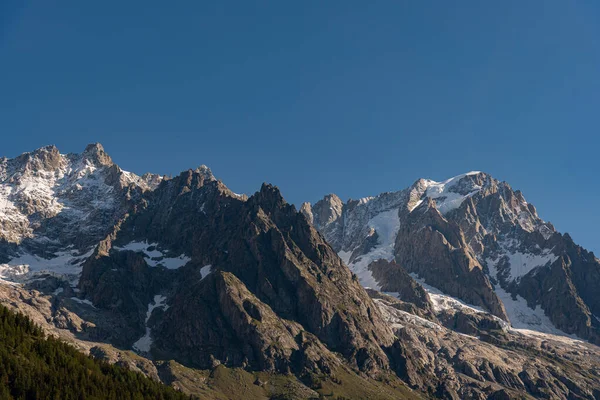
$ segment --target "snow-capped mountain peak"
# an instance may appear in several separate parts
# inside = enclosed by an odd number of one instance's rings
[[[337,196],[328,196],[313,206],[304,205],[302,210],[332,245],[341,257],[356,274],[364,286],[392,291],[393,284],[382,271],[374,272],[378,259],[393,262],[424,279],[427,284],[467,303],[487,310],[517,326],[550,333],[563,331],[569,334],[575,333],[600,343],[600,323],[592,316],[600,314],[600,302],[594,296],[600,289],[600,279],[583,279],[586,274],[600,274],[600,263],[577,248],[568,235],[559,235],[551,224],[542,220],[533,205],[527,202],[521,192],[483,172],[473,171],[439,182],[428,179],[419,179],[411,187],[397,192],[380,194],[365,202],[356,201],[336,202]],[[564,295],[570,298],[572,320],[565,320],[556,304],[565,304]],[[394,269],[386,266],[385,273]]]
[[[205,165],[200,165],[194,172],[198,173],[200,175],[206,180],[211,181],[215,181],[216,179],[213,174],[210,168]]]
[[[575,334],[598,344],[597,327],[589,318],[599,314],[600,262],[542,221],[521,193],[481,172],[467,173],[439,182],[422,178],[406,189],[345,202],[330,194],[315,205],[303,204],[300,216],[274,186],[266,184],[251,197],[234,194],[203,165],[167,180],[157,175],[138,176],[117,166],[98,143],[79,154],[62,154],[52,145],[10,160],[0,158],[0,302],[39,316],[36,321],[101,357],[109,344],[116,346],[120,357],[129,348],[144,356],[160,355],[160,363],[134,364],[145,373],[170,375],[182,362],[188,375],[193,369],[265,373],[274,378],[284,373],[286,390],[300,388],[299,398],[319,396],[303,378],[317,376],[321,388],[344,388],[338,377],[322,387],[329,375],[340,372],[353,397],[415,398],[403,382],[393,383],[394,373],[414,389],[448,398],[513,398],[542,393],[546,398],[592,398],[598,379],[592,372],[598,356],[573,336],[556,345],[556,335]],[[368,392],[354,391],[367,381]],[[269,387],[257,380],[254,390]],[[383,375],[387,381],[380,386],[373,386]],[[205,381],[199,383],[202,394],[208,387]],[[357,381],[353,373],[372,380]],[[399,397],[389,390],[400,387]],[[259,397],[272,397],[270,390]]]
[[[436,182],[432,180],[424,180],[426,189],[424,195],[429,198],[436,200],[436,207],[443,215],[459,207],[465,199],[480,191],[482,187],[478,181],[474,179],[463,179],[469,177],[481,174],[477,171],[459,175],[441,182]]]
[[[27,251],[34,255],[48,255],[55,251],[64,251],[67,243],[72,244],[83,251],[105,235],[107,230],[122,216],[131,201],[145,191],[154,189],[163,178],[156,175],[146,174],[142,178],[115,165],[100,143],[88,145],[81,154],[61,154],[55,146],[47,146],[11,159],[6,158],[0,159],[0,263],[24,254],[15,254],[15,245],[23,245],[20,252]]]

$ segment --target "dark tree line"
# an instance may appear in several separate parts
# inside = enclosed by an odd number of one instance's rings
[[[66,343],[51,337],[46,338],[41,328],[22,314],[13,312],[0,304],[0,400],[11,399],[54,399],[61,400],[106,399],[189,399],[189,397],[166,386],[125,368],[94,359],[81,353]]]

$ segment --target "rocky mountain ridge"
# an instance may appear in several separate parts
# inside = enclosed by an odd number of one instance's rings
[[[164,345],[167,349],[158,349],[185,358],[187,354],[201,354],[203,358],[187,361],[205,369],[217,360],[230,366],[250,365],[255,368],[288,371],[291,367],[291,358],[301,332],[309,341],[321,340],[336,352],[347,353],[348,361],[357,362],[357,368],[376,369],[385,367],[387,361],[382,349],[372,344],[390,345],[393,340],[392,332],[377,320],[377,310],[338,258],[309,224],[284,201],[276,188],[268,185],[245,201],[233,194],[220,182],[206,178],[202,173],[188,171],[160,186],[149,198],[147,206],[132,212],[119,228],[84,265],[79,288],[95,305],[136,316],[140,312],[130,306],[152,304],[155,290],[159,290],[170,299],[165,289],[170,287],[174,296],[163,316],[164,323],[153,329],[157,346]],[[168,254],[162,261],[172,258],[186,260],[170,271],[143,268],[144,259],[130,249],[133,243],[151,243],[155,253]],[[221,321],[232,328],[187,324],[194,323],[181,315],[197,315],[200,320]],[[254,349],[236,348],[236,344],[255,336],[258,342],[250,344]],[[119,291],[113,281],[135,282],[135,286],[126,285]],[[277,360],[265,359],[264,353],[274,352]],[[120,279],[122,275],[130,272],[133,267],[133,279]],[[263,342],[279,343],[263,349]],[[263,338],[276,332],[277,337]],[[162,207],[164,203],[173,204],[168,208]],[[161,283],[153,286],[153,278]]]
[[[474,173],[443,184],[422,180],[408,190],[343,204],[335,195],[312,207],[304,205],[300,213],[285,201],[277,188],[266,183],[251,197],[234,194],[204,166],[167,180],[152,174],[139,177],[118,168],[99,145],[91,145],[80,155],[62,155],[53,148],[44,148],[14,160],[4,160],[2,188],[11,207],[4,223],[8,233],[0,239],[0,302],[30,315],[51,334],[58,335],[96,356],[124,364],[186,391],[216,399],[249,379],[257,379],[241,386],[247,398],[312,398],[321,395],[355,398],[419,398],[423,396],[446,398],[598,398],[600,349],[582,341],[550,335],[537,337],[513,330],[502,318],[510,316],[498,291],[501,278],[491,279],[485,257],[501,260],[505,253],[489,244],[489,233],[478,228],[467,234],[451,216],[482,192],[497,193],[493,181]],[[449,281],[446,290],[465,297],[473,307],[434,289],[436,274],[444,274],[442,265],[463,278]],[[536,214],[530,210],[520,218],[530,234],[544,235]],[[213,385],[222,374],[235,374],[237,383]],[[536,283],[525,274],[518,280],[521,290]],[[571,269],[574,249],[565,247],[571,264],[561,263],[563,272]],[[487,228],[499,222],[478,216],[474,219]],[[35,180],[36,191],[27,191],[21,182]],[[508,275],[504,287],[510,291],[515,275]],[[49,204],[56,208],[45,214],[38,211]],[[25,217],[23,224],[12,224],[18,214]],[[423,258],[434,250],[436,262]],[[427,275],[433,265],[439,270]],[[583,372],[576,365],[590,367]]]
[[[537,330],[541,332],[575,335],[599,344],[598,296],[593,293],[600,293],[600,263],[594,255],[574,243],[569,236],[558,233],[552,225],[540,219],[534,206],[527,202],[520,191],[515,191],[505,182],[501,182],[484,173],[470,172],[442,182],[420,179],[407,189],[357,201],[353,200],[343,203],[336,195],[329,195],[314,205],[304,204],[302,210],[361,279],[363,285],[379,289],[383,286],[392,292],[393,284],[380,274],[374,279],[373,262],[379,259],[390,261],[442,292],[484,309],[519,328]]]
[[[75,260],[98,243],[132,204],[139,200],[144,192],[154,189],[163,178],[157,175],[147,174],[141,177],[123,170],[114,163],[100,144],[91,144],[80,154],[61,154],[55,146],[47,146],[12,159],[0,158],[0,263],[22,256],[24,265],[30,265],[33,270],[37,257],[52,258],[60,257]]]

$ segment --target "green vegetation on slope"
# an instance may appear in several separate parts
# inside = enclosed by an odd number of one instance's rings
[[[225,400],[234,399],[257,400],[302,400],[306,399],[357,400],[384,400],[421,399],[425,396],[411,390],[398,378],[392,375],[380,380],[371,379],[357,374],[346,368],[340,367],[330,375],[312,376],[309,382],[301,382],[295,375],[273,374],[267,372],[247,371],[237,368],[230,368],[220,365],[211,370],[199,370],[188,368],[174,361],[159,363],[158,368],[162,379],[187,393],[196,395],[203,399]]]
[[[15,313],[0,305],[0,400],[11,399],[58,399],[62,400],[79,399],[188,399],[189,397],[171,388],[125,368],[98,361],[81,353],[66,343],[50,337],[46,338],[40,328],[24,315]]]

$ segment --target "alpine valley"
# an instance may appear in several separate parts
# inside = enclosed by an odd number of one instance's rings
[[[420,178],[408,189],[345,202],[332,193],[314,204],[304,203],[299,211],[285,201],[276,186],[265,184],[251,196],[234,194],[204,166],[170,177],[148,174],[139,177],[118,167],[99,144],[91,144],[80,154],[62,154],[53,145],[10,159],[0,158],[0,305],[28,316],[49,336],[56,337],[99,360],[125,367],[198,399],[426,399],[600,399],[600,260],[540,218],[522,193],[484,173],[471,172],[440,182]]]

